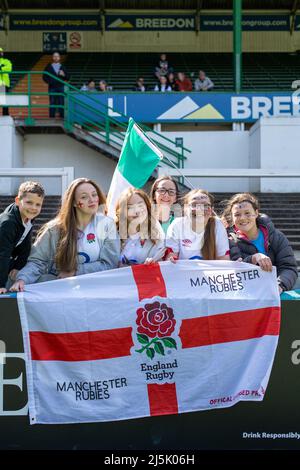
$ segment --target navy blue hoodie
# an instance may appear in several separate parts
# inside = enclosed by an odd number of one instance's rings
[[[32,228],[30,231],[22,242],[17,246],[16,246],[21,238],[25,230],[18,207],[15,203],[13,203],[5,209],[5,211],[0,216],[0,287],[5,287],[9,273],[13,269],[19,270],[25,266],[31,249],[31,238]]]

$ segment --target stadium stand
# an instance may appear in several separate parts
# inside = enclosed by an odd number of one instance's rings
[[[49,97],[41,94],[42,93],[48,93],[48,86],[42,79],[42,74],[33,74],[31,77],[31,90],[35,93],[32,97],[32,103],[41,106],[45,105],[46,106],[34,110],[34,117],[46,119],[49,114],[48,106],[49,104]],[[45,67],[51,60],[52,55],[43,55],[39,54],[35,59],[30,70],[28,66],[24,61],[18,65],[18,69],[14,67],[13,71],[22,71],[31,70],[33,72],[43,71]],[[28,90],[28,76],[18,75],[11,74],[14,80],[13,92],[26,94]],[[14,117],[18,117],[28,113],[26,108],[17,108],[11,110],[11,115]],[[62,63],[66,57],[62,56]]]
[[[75,86],[80,88],[91,77],[95,78],[97,85],[100,79],[104,79],[116,90],[131,90],[137,78],[143,76],[149,90],[153,90],[156,82],[154,75],[154,68],[157,61],[157,54],[151,53],[144,54],[136,53],[82,53],[78,54],[68,54],[65,63],[71,75],[71,83]],[[284,90],[290,90],[292,81],[300,78],[300,55],[292,55],[280,53],[244,53],[243,58],[243,89],[249,91]],[[207,74],[215,83],[214,91],[233,91],[233,75],[232,54],[222,53],[205,53],[201,54],[183,53],[177,54],[168,54],[168,58],[174,67],[175,71],[182,71],[193,80],[197,78],[199,69],[204,69]]]
[[[154,75],[154,67],[157,60],[157,54],[153,53],[142,54],[138,53],[74,53],[66,55],[65,64],[71,75],[71,84],[79,88],[92,77],[95,79],[97,88],[101,79],[105,80],[112,86],[114,91],[132,90],[137,77],[143,76],[150,91],[154,89],[156,82]],[[295,55],[280,53],[243,53],[243,90],[247,91],[290,90],[292,82],[300,78],[300,54]],[[233,91],[233,75],[232,54],[222,53],[205,53],[201,54],[183,53],[177,54],[168,54],[176,72],[182,71],[193,80],[197,78],[199,69],[204,69],[209,77],[215,82],[214,91]],[[13,62],[13,71],[32,70],[43,70],[45,64],[49,62],[50,56],[37,53],[10,53],[6,56]],[[23,76],[12,74],[12,87],[15,91],[19,91],[16,86]],[[34,91],[38,91],[39,87],[34,84]]]
[[[25,52],[17,52],[15,53],[7,53],[6,56],[8,59],[12,61],[13,67],[13,71],[18,72],[24,71],[31,70],[38,61],[42,54],[34,52],[33,53],[29,52],[23,53]],[[15,88],[16,84],[22,79],[23,75],[15,74],[11,74],[11,88]]]

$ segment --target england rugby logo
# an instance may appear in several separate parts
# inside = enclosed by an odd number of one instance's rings
[[[147,356],[151,359],[153,359],[156,353],[165,356],[165,348],[173,348],[177,349],[176,341],[171,336],[175,328],[176,322],[172,308],[168,307],[166,303],[162,303],[155,301],[155,302],[146,304],[137,310],[137,317],[136,322],[137,326],[137,338],[142,347],[135,351],[139,353],[146,351]]]

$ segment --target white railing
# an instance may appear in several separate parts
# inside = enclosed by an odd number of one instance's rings
[[[36,177],[61,177],[61,186],[62,194],[64,193],[69,185],[74,179],[74,167],[63,167],[61,168],[0,168],[0,177],[21,177],[25,176]]]
[[[159,176],[166,175],[174,176],[197,177],[218,177],[222,178],[235,177],[274,177],[272,178],[296,177],[294,178],[300,177],[300,172],[295,170],[275,170],[277,171],[266,169],[241,169],[231,168],[233,169],[223,168],[210,169],[202,168],[203,169],[197,168],[198,169],[188,168],[180,169],[180,173],[176,168],[159,167],[158,172]]]

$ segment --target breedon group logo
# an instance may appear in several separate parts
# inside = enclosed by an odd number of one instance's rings
[[[120,18],[118,18],[118,19],[114,21],[110,24],[109,24],[108,28],[113,29],[129,29],[135,27],[128,21],[124,21]]]
[[[213,106],[209,103],[201,107],[194,101],[190,97],[186,97],[183,99],[159,116],[158,115],[157,120],[176,120],[180,119],[185,120],[193,120],[197,119],[202,120],[224,120],[224,116]]]

